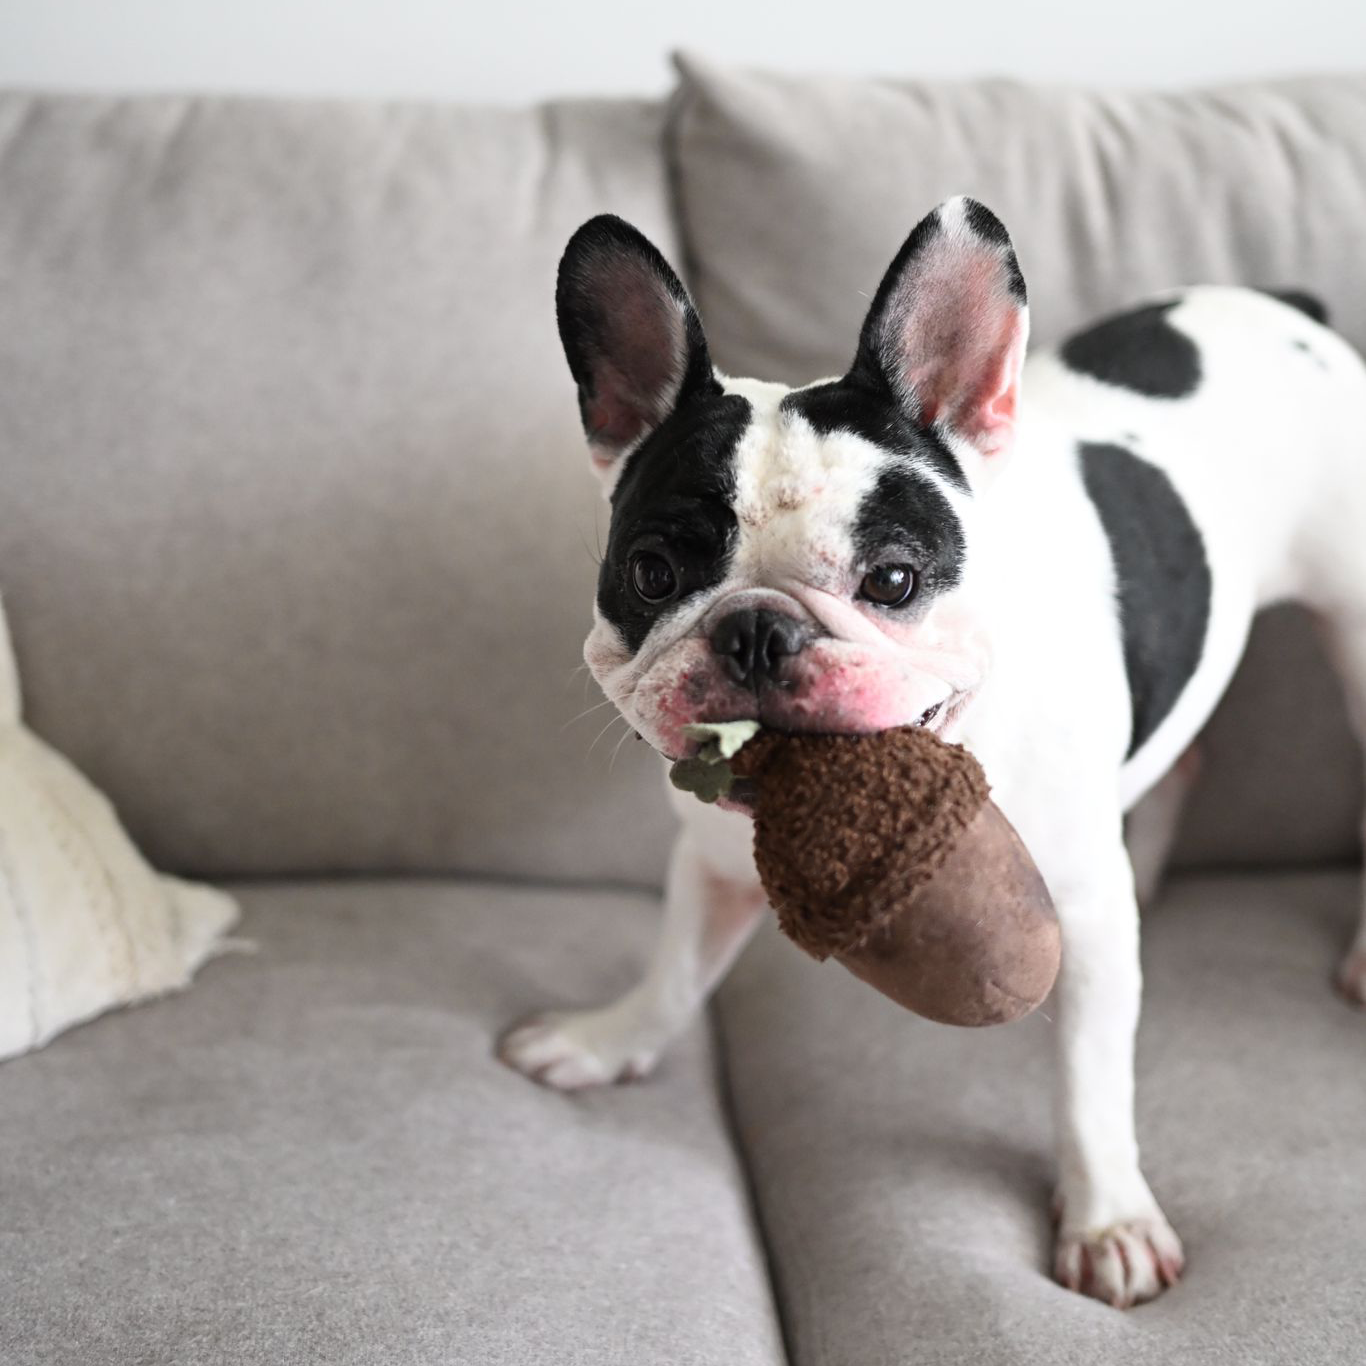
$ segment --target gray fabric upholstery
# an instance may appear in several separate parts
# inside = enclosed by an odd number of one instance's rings
[[[649,1084],[570,1098],[535,1087],[490,1057],[495,1030],[526,1007],[593,1000],[623,984],[654,918],[654,904],[621,894],[587,896],[484,885],[356,882],[242,889],[246,933],[261,951],[209,964],[191,994],[104,1018],[3,1069],[0,1115],[0,1358],[9,1366],[380,1366],[636,1366],[654,1362],[772,1366],[781,1359],[765,1272],[715,1088],[714,1064],[705,1030],[693,1031]]]
[[[1173,856],[1174,866],[1264,866],[1342,862],[1360,857],[1363,752],[1349,727],[1341,686],[1326,661],[1308,613],[1286,605],[1264,613],[1255,624],[1246,655],[1225,696],[1200,739],[1203,768]]]
[[[1033,337],[1048,343],[1079,323],[1157,290],[1192,281],[1302,285],[1322,295],[1345,336],[1366,347],[1366,274],[1360,267],[1362,222],[1366,220],[1366,76],[1311,79],[1179,93],[1096,93],[995,82],[939,83],[800,78],[731,70],[686,56],[670,139],[691,278],[716,361],[730,371],[799,383],[844,370],[871,294],[912,224],[944,196],[971,192],[999,211],[1015,239],[1029,287]],[[1340,698],[1304,623],[1283,612],[1263,625],[1233,703],[1213,724],[1205,787],[1187,825],[1181,861],[1196,864],[1273,863],[1353,856],[1359,847],[1360,765],[1345,726]]]
[[[563,880],[653,881],[670,829],[654,759],[613,730],[589,753],[606,713],[564,724],[597,699],[574,671],[590,605],[597,507],[552,320],[553,267],[568,233],[593,211],[617,210],[690,265],[717,354],[727,367],[801,380],[844,363],[865,298],[912,220],[940,195],[968,188],[998,205],[1019,235],[1043,338],[1115,302],[1186,277],[1301,283],[1324,291],[1350,336],[1366,341],[1366,277],[1357,269],[1366,198],[1366,84],[1345,79],[1179,97],[758,78],[688,63],[666,168],[655,105],[582,101],[509,111],[197,100],[0,97],[0,568],[33,723],[105,788],[156,862],[198,872],[457,869]],[[1127,1317],[1058,1289],[1047,1278],[1049,1019],[977,1035],[916,1022],[833,966],[815,967],[770,929],[724,988],[718,1008],[740,1152],[723,1109],[708,1032],[693,1031],[647,1085],[567,1098],[534,1087],[491,1061],[495,1031],[525,1009],[602,1000],[631,979],[655,911],[647,897],[470,882],[356,881],[239,886],[259,954],[211,963],[189,995],[102,1019],[0,1070],[0,1359],[8,1366],[706,1364],[783,1362],[764,1260],[770,1257],[796,1366],[1066,1366],[1355,1361],[1362,1342],[1363,1020],[1331,997],[1326,980],[1355,918],[1355,879],[1322,872],[1184,880],[1147,919],[1141,1106],[1147,1166],[1192,1258],[1185,1285]],[[1208,734],[1208,777],[1183,850],[1188,863],[1325,860],[1355,851],[1361,767],[1302,617],[1276,613]],[[743,1167],[755,1183],[766,1247],[751,1226]],[[668,174],[676,177],[687,249],[672,225]]]
[[[598,502],[553,321],[554,266],[569,234],[588,215],[609,208],[633,219],[673,251],[657,107],[635,102],[564,102],[521,111],[221,100],[55,98],[0,95],[0,582],[11,616],[32,723],[102,786],[159,865],[212,873],[362,869],[450,869],[648,882],[659,876],[668,826],[656,763],[632,742],[608,771],[620,724],[588,753],[606,712],[566,725],[598,697],[576,670],[591,611]]]
[[[358,882],[245,889],[246,926],[261,952],[211,964],[192,994],[105,1018],[4,1067],[1,1359],[16,1366],[216,1366],[218,1362],[437,1363],[773,1363],[783,1360],[735,1157],[728,1146],[705,1035],[689,1036],[650,1083],[568,1099],[533,1087],[489,1059],[494,1030],[526,1006],[595,1000],[627,981],[653,912],[642,898],[516,890],[492,885]],[[979,1034],[933,1026],[899,1011],[832,964],[817,966],[767,931],[722,991],[720,1015],[739,1142],[754,1179],[796,1366],[1007,1366],[1186,1362],[1335,1364],[1352,1359],[1366,1316],[1360,1297],[1364,1022],[1330,994],[1326,978],[1352,924],[1357,882],[1341,873],[1278,876],[1189,878],[1175,886],[1144,927],[1148,1000],[1141,1040],[1141,1132],[1151,1179],[1188,1242],[1189,1279],[1157,1304],[1123,1315],[1057,1289],[1047,1278],[1049,1020]]]
[[[832,963],[817,965],[775,932],[762,936],[721,991],[720,1011],[738,1132],[751,1169],[796,1366],[1159,1366],[1188,1362],[1251,1366],[1337,1366],[1359,1359],[1366,1316],[1361,1277],[1366,1178],[1360,1143],[1366,1128],[1366,1021],[1331,993],[1329,975],[1354,926],[1358,880],[1344,873],[1191,877],[1175,885],[1145,923],[1146,1004],[1139,1046],[1140,1131],[1149,1179],[1187,1244],[1187,1279],[1157,1302],[1124,1314],[1063,1290],[1049,1280],[1051,1026],[1047,1007],[1019,1025],[978,1032],[937,1027],[903,1012]]]
[[[603,207],[633,218],[677,259],[654,106],[588,102],[519,111],[0,96],[0,458],[14,473],[0,506],[0,581],[11,610],[33,723],[108,790],[136,836],[160,865],[203,873],[448,868],[648,882],[657,878],[670,828],[653,759],[601,710],[577,663],[591,595],[598,500],[585,463],[550,306],[554,261],[573,226]],[[1349,136],[1358,84],[1247,95],[1257,120],[1233,97],[1153,97],[1172,126],[1143,163],[1146,215],[1164,201],[1151,182],[1179,149],[1193,164],[1209,126],[1215,153],[1297,149],[1340,128],[1317,161],[1302,152],[1304,202],[1319,206],[1291,231],[1250,223],[1246,190],[1229,188],[1192,237],[1103,199],[1118,175],[1065,179],[1088,157],[1052,155],[1054,123],[1097,158],[1140,106],[994,86],[912,88],[745,77],[690,66],[675,136],[679,191],[699,293],[721,360],[737,369],[832,369],[843,359],[863,297],[910,218],[962,177],[969,151],[987,158],[969,184],[1003,204],[1023,242],[1041,331],[1187,270],[1220,279],[1240,272],[1320,286],[1347,323],[1360,315],[1360,273],[1348,267],[1361,149]],[[1188,831],[1187,862],[1339,856],[1356,847],[1358,772],[1333,693],[1301,629],[1274,632],[1232,722],[1215,729],[1209,791]],[[1272,209],[1288,214],[1287,197],[1257,181]],[[1292,807],[1267,797],[1280,785],[1304,794]],[[1034,192],[1045,170],[1063,187],[1051,198]],[[1000,151],[999,126],[1017,128],[1020,142]],[[1296,708],[1305,690],[1329,705]]]
[[[678,58],[681,78],[671,142],[692,282],[718,364],[736,372],[798,384],[845,368],[869,297],[912,225],[933,205],[952,194],[973,193],[996,210],[1012,233],[1029,287],[1033,337],[1048,343],[1083,321],[1151,291],[1185,283],[1299,284],[1322,294],[1347,337],[1366,346],[1366,280],[1358,267],[1359,237],[1352,227],[1366,216],[1366,75],[1270,82],[1191,92],[1095,92],[993,81],[927,83],[786,76],[726,68],[690,55]]]

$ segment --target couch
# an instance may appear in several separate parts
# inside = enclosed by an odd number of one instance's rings
[[[231,886],[255,950],[216,959],[185,994],[102,1018],[0,1068],[0,1358],[9,1366],[196,1366],[213,1363],[517,1366],[1253,1363],[1360,1361],[1365,1340],[1366,1022],[1329,988],[1359,906],[1361,762],[1308,621],[1286,608],[1267,613],[1205,741],[1206,766],[1164,896],[1145,915],[1139,1121],[1147,1174],[1187,1246],[1183,1284],[1128,1315],[1064,1291],[1049,1279],[1051,1012],[982,1034],[932,1026],[763,932],[696,1027],[647,1083],[569,1097],[533,1086],[492,1059],[498,1029],[532,1007],[593,1003],[628,984],[651,933],[671,826],[657,760],[610,722],[579,666],[602,520],[552,319],[553,269],[571,229],[601,209],[632,219],[685,271],[722,368],[800,382],[843,367],[868,293],[914,219],[944,195],[965,190],[991,203],[1016,234],[1040,341],[1142,293],[1198,279],[1306,287],[1322,295],[1346,336],[1366,347],[1366,78],[1350,76],[1162,93],[767,76],[684,57],[669,101],[569,100],[518,109],[6,92],[0,99],[0,568],[33,726],[100,783],[157,865]]]

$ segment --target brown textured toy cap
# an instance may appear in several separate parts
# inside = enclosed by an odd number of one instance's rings
[[[731,761],[735,772],[756,784],[755,849],[760,874],[785,934],[819,960],[856,947],[900,912],[907,896],[931,880],[958,838],[989,800],[989,788],[979,763],[965,750],[944,744],[928,731],[908,728],[855,736],[759,734]],[[888,885],[896,883],[896,898],[888,900]]]
[[[970,754],[922,729],[907,728],[860,736],[759,734],[731,760],[735,772],[755,785],[755,861],[784,933],[819,960],[833,955],[855,974],[911,1010],[941,1022],[977,1026],[1014,1020],[1040,1004],[1051,988],[1060,964],[1060,935],[1050,896],[1024,844],[993,802],[981,767]]]

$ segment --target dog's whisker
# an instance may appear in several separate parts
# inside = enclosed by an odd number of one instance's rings
[[[588,754],[592,754],[598,744],[616,723],[621,722],[625,724],[624,718],[619,715],[614,715],[598,733],[589,747]]]
[[[622,747],[635,733],[633,729],[628,725],[627,729],[614,748],[609,759],[609,773],[613,769],[616,759]]]
[[[581,531],[580,536],[581,547],[595,567],[600,567],[602,562],[600,531],[595,524],[595,532],[598,542],[598,551],[594,552]]]
[[[577,678],[582,677],[583,682],[582,693],[582,698],[586,701],[589,688],[592,682],[592,675],[586,662],[582,662],[569,671],[565,678],[570,682]]]
[[[587,708],[565,722],[560,729],[561,733],[573,725],[605,707],[612,705],[610,699],[605,699]]]

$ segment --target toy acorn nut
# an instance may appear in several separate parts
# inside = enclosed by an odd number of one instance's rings
[[[982,769],[972,755],[917,727],[857,736],[790,735],[758,730],[751,722],[697,729],[711,753],[690,763],[692,775],[727,767],[755,809],[755,863],[783,931],[816,959],[832,958],[903,1006],[937,1022],[973,1026],[1010,1022],[1027,1014],[1047,997],[1059,970],[1061,949],[1059,925],[1045,883],[1018,834],[993,802]]]

